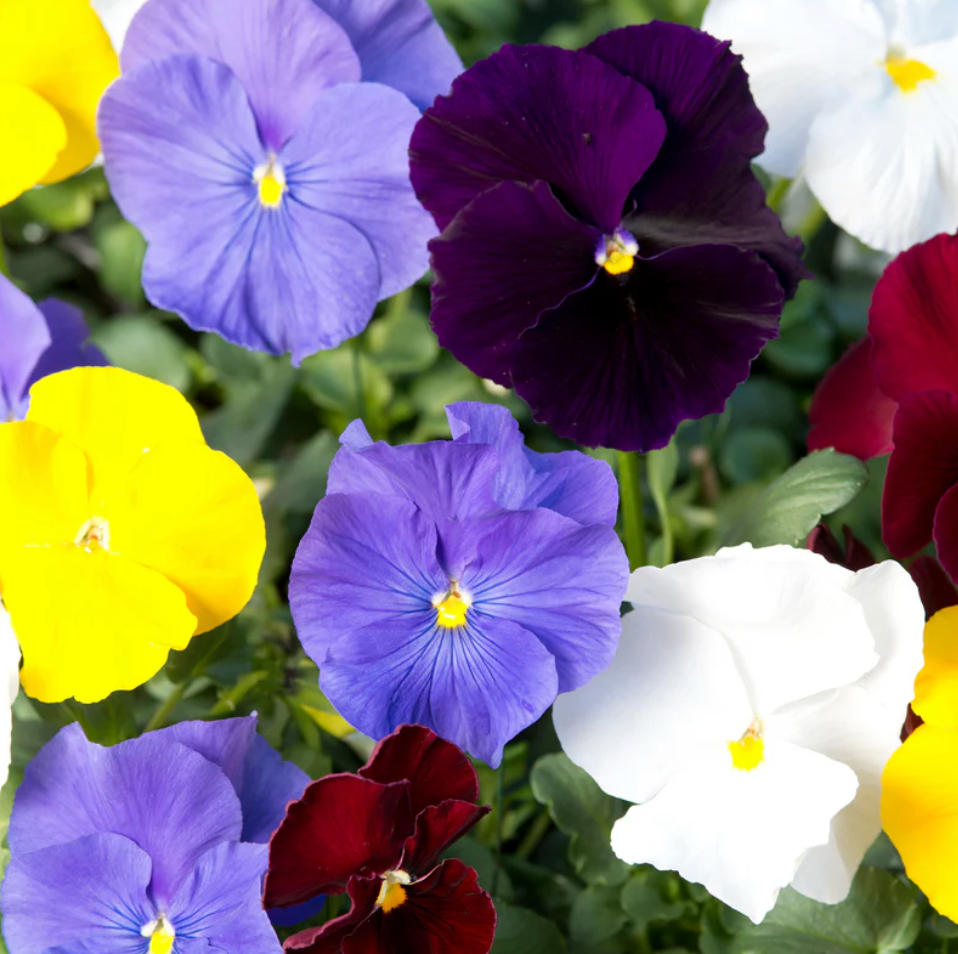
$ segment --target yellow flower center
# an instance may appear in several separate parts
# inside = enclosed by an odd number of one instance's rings
[[[922,62],[890,53],[885,61],[884,66],[892,79],[902,92],[907,94],[915,91],[922,82],[933,79],[936,74],[934,70]]]
[[[161,914],[157,919],[143,926],[140,932],[143,937],[148,937],[150,941],[148,950],[150,954],[170,954],[173,948],[175,937],[175,931],[165,914]]]
[[[280,165],[271,157],[269,161],[255,170],[253,177],[258,186],[259,200],[264,207],[271,208],[276,208],[281,204],[283,196],[287,189],[285,176]]]
[[[386,914],[402,905],[407,899],[406,886],[412,882],[410,875],[403,870],[394,870],[386,873],[383,878],[383,882],[376,903]]]
[[[616,276],[628,273],[633,268],[639,247],[637,241],[627,230],[619,228],[611,235],[605,236],[601,239],[595,253],[595,261],[610,274]]]
[[[109,525],[105,518],[94,516],[83,524],[75,537],[74,544],[89,551],[98,549],[109,550],[110,534]]]
[[[464,626],[466,622],[466,613],[470,604],[457,592],[452,592],[439,602],[434,604],[437,611],[437,626],[451,629]]]
[[[762,736],[762,725],[759,719],[755,719],[740,739],[728,743],[733,766],[736,770],[751,771],[758,767],[764,760],[764,742]]]

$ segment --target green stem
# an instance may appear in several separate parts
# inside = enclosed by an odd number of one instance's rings
[[[387,316],[393,316],[402,314],[409,310],[412,302],[413,289],[411,287],[391,297],[386,307],[386,312]]]
[[[497,775],[497,788],[495,804],[496,822],[496,840],[495,865],[490,892],[493,899],[498,899],[498,890],[502,860],[502,834],[503,828],[505,763],[504,758],[499,767]]]
[[[148,723],[144,731],[147,732],[161,728],[165,726],[173,710],[182,699],[188,687],[188,680],[176,685],[168,697],[161,703]]]
[[[10,278],[9,267],[4,244],[0,236],[0,274]]]
[[[646,540],[642,501],[641,470],[641,458],[637,453],[619,451],[618,458],[619,481],[625,543],[631,571],[647,564]]]
[[[776,213],[780,212],[781,206],[792,184],[792,180],[785,178],[781,178],[774,182],[768,192],[767,197],[767,205]]]
[[[823,224],[827,221],[827,214],[820,204],[816,201],[814,206],[799,226],[797,233],[808,247]]]
[[[353,360],[353,368],[354,384],[358,412],[358,416],[362,421],[366,419],[366,406],[361,359],[362,355],[358,339],[354,338],[351,343]],[[369,422],[366,421],[368,427]]]
[[[547,811],[543,810],[535,819],[522,840],[516,852],[516,856],[524,859],[528,859],[551,828],[552,823]]]

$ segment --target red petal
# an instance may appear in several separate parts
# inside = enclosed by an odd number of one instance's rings
[[[487,806],[478,806],[473,803],[459,800],[447,800],[438,805],[428,806],[416,817],[415,834],[406,841],[401,867],[411,873],[427,871],[434,867],[442,853],[452,844],[469,831],[491,809]]]
[[[894,434],[895,448],[890,458],[882,502],[883,538],[891,554],[901,559],[910,556],[925,546],[932,538],[936,511],[943,497],[958,481],[958,396],[939,390],[912,394],[903,400],[895,419]],[[948,543],[952,537],[942,526],[942,541]],[[947,571],[950,567],[940,551],[939,555]]]
[[[844,547],[839,543],[830,529],[825,523],[819,523],[813,530],[807,539],[806,548],[822,556],[830,562],[856,572],[876,563],[874,557],[865,545],[856,538],[848,525],[843,525]]]
[[[288,938],[283,944],[284,950],[302,952],[306,954],[341,954],[343,941],[366,919],[377,913],[376,902],[381,886],[380,878],[368,879],[354,878],[349,881],[348,891],[352,904],[349,912],[328,922],[317,928],[306,929]]]
[[[458,860],[447,860],[421,880],[408,887],[406,901],[385,915],[380,911],[366,920],[342,943],[342,954],[488,954],[495,934],[496,913],[490,896],[478,886],[475,871]]]
[[[890,397],[900,401],[909,393],[926,390],[958,391],[958,236],[940,235],[899,255],[888,267],[876,287],[869,316],[869,331],[874,342],[873,365],[882,390]]]
[[[918,556],[909,568],[909,572],[918,587],[927,620],[941,609],[958,604],[958,591],[946,572],[935,558],[928,556]]]
[[[958,483],[943,495],[935,514],[933,534],[939,559],[943,568],[952,579],[958,581]]]
[[[425,807],[453,798],[475,803],[479,793],[478,779],[474,768],[466,755],[455,745],[440,738],[430,730],[420,725],[404,725],[380,741],[366,765],[359,770],[359,775],[384,784],[409,779],[411,786],[410,794],[413,816],[417,815]]]
[[[310,899],[322,893],[342,893],[353,875],[375,875],[396,867],[405,841],[415,828],[409,806],[409,782],[384,785],[349,773],[324,777],[308,786],[301,799],[288,807],[286,816],[270,842],[269,867],[266,878],[264,900],[266,907],[287,907]]]
[[[897,403],[882,393],[871,364],[872,342],[867,336],[848,349],[838,362],[827,372],[814,394],[809,414],[811,427],[807,442],[810,451],[831,447],[864,460],[890,452],[892,448],[892,426]]]

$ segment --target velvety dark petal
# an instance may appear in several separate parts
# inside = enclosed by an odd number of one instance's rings
[[[953,581],[958,581],[958,483],[949,489],[942,497],[935,513],[933,535],[941,565]]]
[[[774,272],[756,254],[730,247],[715,246],[672,250],[651,261],[638,261],[624,284],[604,274],[586,291],[572,296],[521,337],[511,363],[516,392],[530,404],[535,419],[549,424],[556,432],[581,444],[645,452],[666,445],[682,420],[719,412],[736,386],[747,377],[752,362],[766,342],[777,335],[784,295]]]
[[[840,544],[826,523],[821,522],[813,529],[806,542],[806,548],[824,557],[827,561],[855,572],[875,564],[876,560],[865,544],[858,540],[848,525],[843,525],[844,544]]]
[[[628,194],[658,154],[665,135],[665,123],[653,104],[651,94],[641,85],[587,54],[550,47],[508,45],[475,65],[454,81],[451,95],[438,100],[416,127],[411,144],[411,174],[418,196],[443,230],[464,206],[495,183],[507,180],[549,182],[575,213],[609,234],[619,226]],[[518,226],[522,216],[517,212],[512,221]]]
[[[479,794],[478,776],[470,761],[458,747],[438,737],[432,730],[420,725],[403,725],[378,743],[368,761],[357,774],[383,784],[405,780],[410,781],[410,802],[413,815],[417,816],[424,808],[452,799],[475,802]]]
[[[355,877],[350,880],[347,889],[351,904],[350,910],[346,914],[332,920],[317,928],[309,928],[290,937],[284,944],[284,950],[302,952],[306,954],[342,954],[342,943],[363,921],[377,913],[376,901],[382,885],[380,878],[366,879]]]
[[[297,0],[232,0],[227,5],[216,0],[150,0],[134,18],[123,44],[122,61],[124,75],[148,62],[180,54],[195,54],[223,64],[238,78],[250,100],[264,144],[276,153],[296,130],[320,91],[335,84],[360,80],[360,63],[345,31],[317,6]]]
[[[887,268],[876,286],[869,316],[869,332],[874,342],[872,362],[881,388],[891,398],[900,400],[913,391],[942,389],[958,393],[958,235],[940,235],[899,255]]]
[[[321,687],[338,711],[355,727],[374,738],[382,738],[403,723],[419,723],[493,766],[499,763],[505,743],[538,718],[554,700],[557,689],[554,657],[532,633],[512,621],[474,614],[465,628],[449,629],[437,627],[434,618],[419,626],[401,615],[343,635],[330,649],[320,673]]]
[[[413,832],[414,822],[409,808],[408,781],[385,785],[350,774],[339,774],[324,777],[308,786],[301,799],[289,806],[286,817],[270,842],[269,865],[264,892],[265,907],[285,907],[301,903],[320,894],[342,893],[353,875],[368,876],[394,869],[399,861],[405,839]]]
[[[864,460],[891,452],[893,423],[899,403],[885,394],[879,385],[873,366],[872,357],[874,350],[870,336],[866,335],[862,340],[850,347],[824,377],[814,393],[809,413],[811,427],[808,437],[809,451],[831,447]]]
[[[406,888],[407,896],[403,904],[387,913],[379,911],[365,920],[342,942],[342,954],[489,954],[496,928],[496,912],[490,896],[478,886],[475,870],[457,860],[451,859],[444,862],[427,876]]]
[[[428,872],[434,867],[445,850],[474,827],[477,822],[491,810],[489,806],[478,806],[469,801],[450,799],[437,804],[430,805],[423,809],[416,818],[415,833],[406,841],[400,868],[414,875]]]
[[[442,345],[474,372],[504,385],[511,385],[511,359],[519,336],[536,323],[544,311],[560,305],[567,297],[592,283],[598,270],[594,255],[602,233],[570,215],[544,181],[527,184],[506,181],[483,193],[462,211],[440,238],[430,243],[435,280],[432,290],[431,321]]]
[[[958,590],[939,562],[935,558],[928,556],[918,556],[907,569],[918,587],[927,618],[929,619],[940,610],[958,604]]]
[[[514,513],[493,522],[479,544],[477,561],[469,567],[461,582],[473,599],[473,611],[485,621],[485,617],[511,620],[532,633],[555,658],[560,693],[576,689],[609,665],[615,654],[621,630],[620,607],[628,584],[629,566],[625,551],[613,528],[601,525],[585,527],[550,511],[541,509],[531,512]]]
[[[882,499],[882,526],[884,542],[893,556],[902,559],[912,555],[930,542],[940,501],[958,481],[958,396],[946,391],[926,391],[905,396],[894,421],[894,449],[890,458]]]
[[[571,518],[584,525],[598,524],[615,525],[618,508],[618,486],[611,468],[608,464],[580,452],[538,453],[526,447],[517,422],[506,407],[475,402],[461,402],[445,407],[453,439],[463,442],[492,444],[499,455],[500,467],[495,482],[495,494],[498,504],[508,509],[520,510],[544,507]]]
[[[436,621],[431,597],[446,590],[448,583],[436,560],[437,538],[434,524],[406,499],[370,493],[349,495],[333,493],[319,502],[310,527],[300,543],[293,561],[289,590],[290,607],[300,640],[309,656],[322,668],[331,645],[342,636],[370,625],[375,626],[402,618],[409,627],[429,627]]]
[[[22,417],[23,406],[33,371],[41,355],[51,346],[51,334],[42,316],[34,302],[6,277],[0,274],[0,422]]]

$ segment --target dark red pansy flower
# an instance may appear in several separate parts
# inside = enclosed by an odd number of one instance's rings
[[[411,141],[411,174],[417,193],[443,232],[431,245],[434,274],[432,321],[441,343],[474,372],[517,390],[539,420],[581,444],[645,451],[666,445],[680,421],[720,411],[766,342],[777,335],[782,305],[807,273],[801,262],[802,242],[786,236],[749,164],[762,150],[767,126],[751,95],[741,61],[726,44],[690,27],[658,22],[611,32],[581,51],[509,45],[467,70],[421,119]]]
[[[440,855],[490,810],[477,804],[478,782],[474,768],[461,750],[422,726],[406,725],[382,740],[359,773],[330,775],[310,784],[299,801],[290,804],[285,818],[271,840],[269,867],[265,882],[264,903],[269,909],[294,906],[321,894],[349,893],[351,911],[319,928],[304,930],[285,941],[286,950],[327,954],[487,954],[494,938],[496,915],[490,896],[478,886],[475,870],[454,859],[439,861]]]
[[[831,563],[836,564],[855,572],[873,565],[877,562],[870,551],[854,534],[848,525],[842,525],[844,542],[840,543],[827,525],[822,522],[813,529],[806,542],[807,549],[819,554]]]

